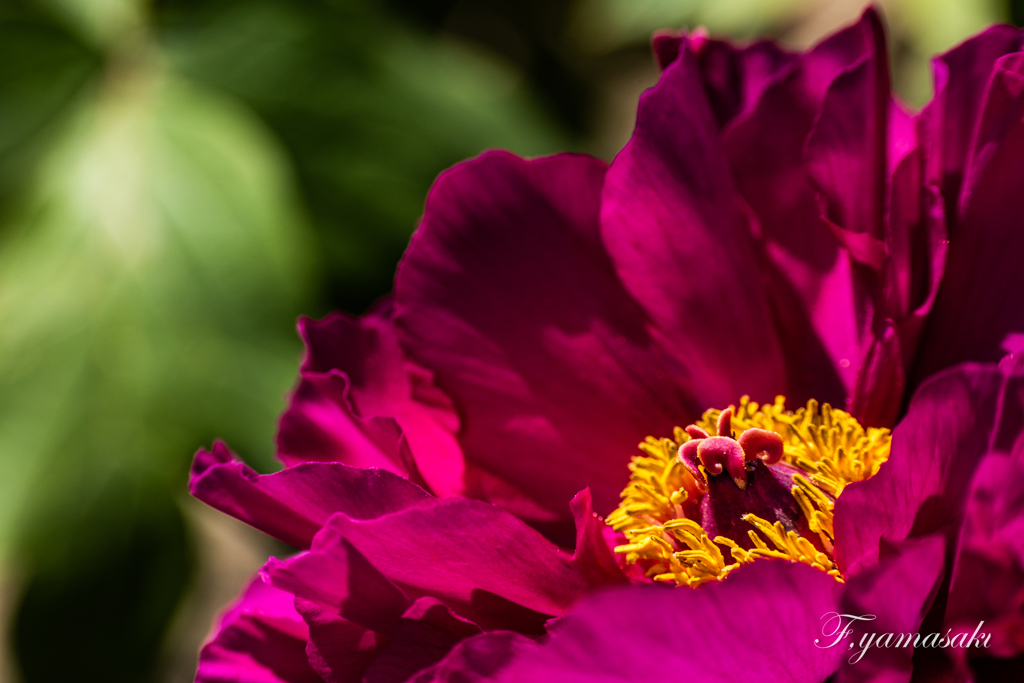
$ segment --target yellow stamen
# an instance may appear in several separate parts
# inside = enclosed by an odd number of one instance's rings
[[[748,532],[757,547],[748,553],[753,558],[773,558],[805,563],[840,578],[835,564],[829,556],[817,550],[810,542],[793,531],[786,531],[781,523],[772,524],[753,514],[746,514],[743,519],[757,528],[776,548],[772,549],[759,539],[754,531]]]
[[[630,474],[630,483],[621,495],[623,501],[618,508],[608,516],[606,521],[617,531],[644,527],[683,517],[682,505],[689,496],[686,490],[695,491],[696,485],[692,476],[676,458],[679,447],[691,438],[677,426],[673,439],[666,438],[658,439],[649,436],[637,447],[646,455],[633,457],[629,466]]]
[[[634,456],[629,466],[630,482],[621,494],[621,505],[609,515],[606,522],[629,541],[615,549],[630,563],[642,563],[649,578],[692,586],[726,577],[735,567],[760,559],[781,559],[808,564],[843,580],[831,557],[834,544],[833,518],[835,501],[848,484],[873,476],[889,456],[891,435],[888,429],[864,428],[850,414],[813,400],[794,412],[786,411],[784,398],[778,395],[773,404],[758,405],[745,396],[732,408],[732,433],[730,437],[752,428],[774,432],[782,438],[784,447],[782,462],[802,472],[793,476],[791,492],[824,552],[798,533],[739,509],[735,513],[752,526],[749,533],[753,549],[743,549],[733,540],[719,535],[712,540],[694,517],[699,518],[699,497],[705,495],[677,456],[681,446],[692,438],[684,429],[674,428],[672,438],[647,437],[639,446],[644,455]],[[709,409],[695,425],[715,436],[721,410]],[[722,553],[727,548],[730,561]]]

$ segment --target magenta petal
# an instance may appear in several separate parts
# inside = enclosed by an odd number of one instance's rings
[[[296,608],[308,625],[309,635],[306,652],[309,663],[321,678],[328,683],[361,683],[364,674],[381,649],[381,638],[374,632],[338,616],[330,610],[302,600],[295,600]]]
[[[349,405],[349,382],[345,375],[336,370],[326,374],[305,374],[292,395],[291,404],[280,420],[278,439],[278,458],[288,466],[304,462],[341,462],[356,467],[378,467],[402,474],[407,474],[399,453],[399,442],[403,432],[392,417],[359,417]]]
[[[735,118],[747,112],[755,106],[765,89],[800,60],[800,56],[786,52],[770,41],[761,41],[739,49],[728,42],[717,40],[705,40],[693,46],[709,103],[719,127],[723,128]]]
[[[747,219],[730,175],[728,164],[691,50],[685,46],[678,60],[665,70],[657,86],[642,96],[634,136],[613,162],[605,183],[601,212],[602,234],[622,281],[648,314],[650,331],[679,365],[663,383],[682,387],[703,406],[727,405],[746,393],[762,401],[786,390],[785,369],[769,305],[760,282],[759,270]]]
[[[652,35],[651,44],[653,55],[658,66],[662,71],[677,59],[684,39],[682,33],[679,31],[664,29],[656,32]]]
[[[562,519],[568,518],[565,503],[586,485],[592,488],[597,510],[610,510],[617,504],[623,469],[638,441],[648,434],[664,434],[702,408],[672,384],[664,356],[647,332],[642,312],[623,289],[598,238],[598,211],[606,166],[598,160],[568,154],[529,162],[503,152],[490,152],[443,173],[428,195],[424,218],[397,273],[395,301],[396,317],[403,345],[416,361],[435,371],[437,384],[455,403],[463,420],[460,438],[468,463],[504,480]]]
[[[480,629],[472,623],[456,616],[445,606],[432,598],[420,598],[406,612],[390,634],[388,642],[365,674],[364,683],[402,683],[415,674],[433,665],[445,657],[457,643],[467,638],[480,634]]]
[[[1018,294],[1024,286],[1024,277],[1018,265],[1024,257],[1024,233],[1019,229],[1024,221],[1024,197],[1020,191],[1019,179],[1024,172],[1024,53],[1016,53],[996,59],[974,131],[974,137],[965,163],[963,184],[956,213],[951,213],[950,246],[945,274],[933,309],[919,374],[923,376],[943,367],[967,360],[994,362],[1009,350],[1007,342],[1024,331],[1024,310]]]
[[[359,519],[372,518],[413,506],[432,504],[436,500],[416,485],[394,474],[381,470],[358,469],[335,463],[305,463],[270,475],[259,475],[232,455],[223,443],[217,441],[210,452],[199,450],[193,464],[190,491],[199,500],[297,548],[308,548],[314,536],[334,513],[342,512]]]
[[[390,580],[411,594],[431,594],[460,609],[459,613],[482,624],[495,618],[484,593],[499,597],[511,606],[521,606],[539,613],[557,616],[565,613],[587,587],[581,572],[566,554],[512,515],[495,506],[463,499],[447,499],[431,509],[411,509],[374,520],[354,520],[342,515],[335,516],[317,538],[313,549],[334,547],[342,538],[356,547]]]
[[[848,639],[855,646],[851,649],[844,644],[836,647],[845,648],[845,662],[837,677],[838,683],[869,681],[873,683],[905,683],[911,679],[914,646],[895,647],[892,642],[859,652],[862,647],[864,634],[911,634],[921,632],[921,625],[931,606],[943,575],[945,541],[941,535],[935,534],[924,538],[905,541],[897,546],[887,548],[882,563],[860,574],[847,583],[841,603],[841,614],[874,616],[872,621],[847,621],[852,632]]]
[[[355,546],[340,538],[337,543],[326,549],[315,549],[283,561],[271,558],[261,570],[271,585],[291,593],[298,599],[328,610],[329,616],[336,616],[378,633],[388,634],[411,603],[409,598],[364,557]]]
[[[756,216],[764,255],[762,267],[788,368],[788,397],[799,405],[811,397],[840,406],[852,390],[859,369],[861,336],[866,325],[865,312],[860,304],[851,257],[819,219],[818,192],[809,175],[805,147],[830,85],[848,67],[865,61],[874,49],[870,19],[866,15],[860,22],[832,36],[776,76],[753,107],[730,122],[722,134],[737,188]]]
[[[764,90],[754,107],[732,122],[724,132],[732,170],[741,192],[754,210],[767,237],[781,246],[799,260],[819,271],[827,269],[835,258],[835,245],[819,223],[814,187],[809,181],[804,151],[816,120],[821,116],[826,94],[837,77],[856,65],[869,65],[876,50],[873,37],[877,18],[870,9],[861,21],[830,37],[776,76]],[[818,153],[838,153],[822,137],[835,135],[823,129],[841,127],[841,121],[829,120],[816,132]],[[839,92],[831,94],[833,100],[842,99]],[[829,119],[842,112],[829,112]],[[853,151],[853,160],[860,156]]]
[[[1008,456],[994,454],[985,458],[979,466],[972,483],[954,565],[948,605],[946,611],[946,622],[954,631],[972,633],[979,622],[984,621],[983,631],[993,633],[986,655],[997,657],[1014,657],[1024,651],[1024,438]],[[966,650],[953,648],[949,653],[962,660]]]
[[[938,374],[921,386],[911,403],[906,417],[895,429],[890,459],[872,479],[849,485],[835,504],[835,559],[851,585],[880,560],[888,543],[937,533],[943,535],[950,549],[945,564],[946,577],[953,575],[949,590],[925,623],[929,632],[973,633],[983,619],[1003,640],[990,654],[1013,656],[1024,649],[1020,609],[1024,602],[1021,535],[1024,530],[1018,498],[1019,461],[1024,444],[1024,367],[1012,358],[999,366],[964,365]],[[961,664],[959,672],[941,652],[929,651],[914,659],[915,670],[931,671],[937,676],[968,676],[963,657],[978,654],[951,647],[947,652]]]
[[[869,11],[864,14],[873,47],[861,60],[836,77],[825,97],[820,115],[806,146],[806,157],[811,177],[827,198],[829,220],[850,233],[882,240],[888,153],[887,144],[888,116],[891,107],[884,33],[877,12]]]
[[[885,224],[889,153],[889,116],[892,109],[884,34],[878,14],[869,10],[864,16],[871,49],[856,63],[847,68],[835,78],[825,97],[820,115],[806,144],[805,157],[809,174],[818,190],[823,222],[853,261],[852,290],[855,315],[852,342],[863,348],[870,339],[870,327],[888,254]],[[849,360],[848,367],[860,374],[852,398],[852,411],[855,417],[871,426],[889,426],[896,417],[902,391],[902,358],[894,329],[890,327],[868,357],[858,354]],[[887,395],[890,406],[875,406],[875,392],[891,388],[865,379],[881,370],[888,373],[896,369],[900,378],[897,395]]]
[[[850,484],[836,502],[835,515],[836,560],[843,574],[849,576],[877,562],[881,538],[897,542],[909,536],[925,535],[941,530],[954,536],[947,539],[951,544],[962,519],[970,480],[979,462],[991,448],[1009,448],[1003,441],[1020,429],[1020,388],[1024,381],[1024,373],[972,365],[944,371],[922,385],[911,402],[906,418],[895,428],[890,458],[876,475],[867,480]]]
[[[891,320],[886,320],[878,337],[870,345],[860,373],[853,398],[849,410],[865,427],[888,427],[894,424],[901,408],[906,382],[904,371],[904,356],[896,324]]]
[[[933,67],[935,74],[935,96],[922,113],[923,124],[931,143],[928,157],[929,181],[938,184],[947,203],[946,212],[951,218],[957,214],[956,208],[961,189],[961,182],[984,95],[995,61],[1006,54],[1016,52],[1024,48],[1024,35],[1020,30],[1007,26],[994,26],[933,60]]]
[[[399,682],[440,660],[458,641],[481,632],[477,626],[451,613],[449,609],[433,598],[422,598],[411,603],[351,546],[342,540],[335,552],[307,553],[285,562],[272,561],[264,568],[273,583],[296,593],[296,606],[309,624],[309,660],[326,681]]]
[[[201,648],[195,681],[199,683],[318,683],[322,680],[309,665],[305,652],[308,629],[296,611],[291,594],[269,587],[258,576],[250,584],[238,602],[221,617],[216,636]]]
[[[593,586],[625,582],[626,578],[607,538],[607,534],[610,530],[604,522],[593,510],[591,497],[589,489],[584,489],[573,498],[570,504],[576,522],[576,547],[574,559],[588,583]]]
[[[418,469],[438,496],[454,495],[463,492],[463,458],[455,436],[459,429],[459,420],[449,398],[434,386],[432,374],[408,360],[401,349],[390,321],[381,314],[372,314],[356,321],[343,314],[333,314],[320,321],[301,319],[299,331],[308,346],[302,370],[303,381],[314,381],[321,377],[343,375],[351,387],[345,396],[333,396],[332,400],[340,403],[338,410],[343,413],[350,407],[353,414],[363,418],[388,417],[396,420],[407,440]],[[291,410],[282,422],[282,440],[289,441],[302,427],[289,424]]]
[[[563,622],[548,643],[510,665],[499,679],[503,681],[530,681],[536,683],[603,683],[643,681],[789,682],[820,683],[835,670],[844,652],[814,644],[821,635],[821,617],[837,610],[841,585],[821,571],[799,564],[765,561],[742,567],[721,584],[709,584],[697,590],[638,587],[608,591],[590,599]]]
[[[526,632],[537,632],[547,615],[557,616],[565,613],[589,585],[575,560],[512,515],[495,506],[463,499],[446,499],[431,508],[409,509],[372,520],[354,520],[342,514],[335,515],[317,536],[312,551],[268,569],[273,582],[305,598],[336,605],[341,599],[355,600],[364,597],[351,592],[363,583],[352,580],[352,555],[364,560],[380,577],[414,597],[428,595],[439,598],[460,615],[486,628],[512,628]],[[367,621],[342,613],[347,618],[368,626]]]
[[[890,191],[889,226],[888,246],[890,251],[882,307],[886,315],[897,322],[904,369],[913,368],[920,338],[927,318],[933,307],[945,269],[949,243],[944,204],[937,187],[930,184],[923,186],[922,148],[918,147],[899,162],[892,175]]]
[[[961,212],[973,202],[979,201],[974,196],[988,180],[992,172],[992,164],[1004,163],[1013,156],[1003,148],[1020,134],[1014,134],[1015,129],[1019,127],[1024,96],[1024,52],[1015,52],[1003,56],[995,61],[990,77],[965,167],[961,197]],[[1018,32],[1019,40],[1024,44],[1024,32]]]
[[[440,662],[411,679],[409,683],[481,683],[492,680],[504,667],[517,658],[529,656],[537,647],[534,641],[516,633],[504,631],[495,631],[478,635],[462,641]]]

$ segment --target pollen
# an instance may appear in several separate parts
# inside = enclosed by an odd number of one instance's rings
[[[805,563],[842,580],[833,560],[833,517],[835,501],[847,485],[874,476],[889,456],[891,434],[888,429],[864,428],[850,414],[810,399],[804,408],[789,412],[781,395],[771,404],[759,405],[744,395],[737,406],[707,410],[696,424],[674,429],[672,438],[646,437],[629,464],[630,481],[622,493],[620,506],[608,516],[607,523],[627,541],[614,549],[630,564],[640,565],[649,579],[691,586],[722,579],[740,565],[767,558]]]

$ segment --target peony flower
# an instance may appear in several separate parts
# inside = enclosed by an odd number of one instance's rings
[[[641,100],[634,137],[610,165],[578,154],[528,160],[493,151],[442,174],[427,198],[423,219],[399,268],[393,297],[359,321],[340,315],[299,324],[308,351],[277,441],[284,471],[257,476],[220,444],[196,455],[191,486],[195,496],[303,551],[268,563],[201,652],[197,681],[649,680],[691,671],[696,678],[821,681],[839,669],[839,677],[965,677],[984,653],[1005,659],[1021,653],[1020,507],[1013,489],[1020,467],[1019,361],[991,365],[1024,339],[1024,304],[1014,298],[1024,196],[1011,185],[1020,174],[1022,32],[993,28],[938,59],[936,98],[917,116],[891,97],[882,23],[870,9],[861,21],[803,54],[789,54],[766,42],[739,49],[696,34],[654,38],[663,77]],[[947,638],[943,648],[868,648],[855,664],[841,647],[822,647],[825,614],[870,614],[877,633],[931,629]],[[988,623],[989,648],[958,647],[975,620]],[[976,595],[979,575],[997,577]]]
[[[875,477],[850,486],[836,502],[836,553],[847,583],[841,584],[802,563],[760,562],[739,568],[728,580],[693,590],[666,591],[633,587],[602,593],[577,608],[542,646],[536,646],[501,673],[500,680],[545,682],[671,680],[685,670],[689,680],[821,681],[838,670],[837,681],[911,680],[1017,680],[1024,644],[1024,546],[1021,542],[1024,513],[1024,357],[1017,355],[999,365],[972,364],[940,372],[922,385],[894,433],[891,456]],[[872,615],[873,621],[855,622],[839,615]],[[896,645],[905,633],[922,636]],[[840,629],[850,625],[852,633],[844,638]],[[984,648],[970,642],[977,635]]]

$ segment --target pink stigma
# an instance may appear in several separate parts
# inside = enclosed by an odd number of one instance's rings
[[[732,412],[732,408],[730,407],[722,411],[719,416],[717,422],[717,432],[719,436],[731,438],[732,436],[731,424]]]
[[[781,461],[784,450],[783,438],[777,433],[756,428],[750,428],[743,432],[738,439],[738,444],[742,448],[746,461],[751,461],[760,456],[765,464],[772,465]]]
[[[688,426],[685,431],[692,438],[679,448],[678,459],[693,476],[700,491],[707,491],[708,483],[699,465],[711,476],[727,472],[740,490],[745,490],[747,485],[746,463],[759,458],[767,465],[774,465],[781,461],[784,451],[783,438],[776,433],[757,428],[746,429],[737,439],[732,439],[732,408],[727,408],[720,413],[717,423],[718,436],[712,436],[702,427],[695,425]]]
[[[698,457],[709,474],[720,474],[725,469],[739,488],[745,490],[747,483],[747,477],[745,463],[745,454],[739,444],[731,438],[723,436],[716,436],[700,440],[697,450]]]

